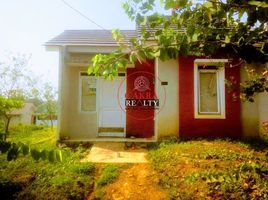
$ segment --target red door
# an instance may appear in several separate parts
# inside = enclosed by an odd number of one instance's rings
[[[156,98],[155,91],[154,80],[155,82],[154,69],[154,61],[148,61],[143,63],[137,63],[134,68],[128,68],[127,71],[126,100],[128,100],[128,107],[126,104],[126,137],[147,138],[151,138],[154,134],[154,111],[155,107],[151,104],[152,100]]]

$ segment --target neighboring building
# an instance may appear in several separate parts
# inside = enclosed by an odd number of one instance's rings
[[[23,107],[20,109],[14,109],[10,114],[12,117],[10,123],[11,126],[21,124],[29,125],[31,124],[35,124],[35,112],[36,108],[33,103],[25,103]]]
[[[36,113],[36,125],[46,125],[50,126],[53,125],[53,126],[57,126],[57,115],[52,115],[50,120],[50,116],[46,116],[48,115],[44,116],[43,114]]]
[[[117,43],[112,39],[112,35],[108,31],[100,30],[72,30],[64,32],[46,43],[47,49],[59,51],[60,58],[59,75],[59,116],[58,123],[59,139],[80,140],[112,140],[125,141],[132,138],[142,138],[146,141],[154,141],[161,137],[170,136],[178,136],[182,138],[211,137],[230,137],[234,138],[258,136],[262,122],[268,120],[268,96],[266,92],[257,98],[255,103],[241,102],[239,98],[239,86],[240,80],[246,77],[242,67],[222,67],[230,64],[225,54],[216,55],[209,59],[193,56],[185,57],[181,56],[175,60],[171,60],[163,62],[158,59],[136,64],[120,71],[117,78],[111,82],[101,77],[87,76],[87,70],[93,56],[99,53],[110,53],[117,49]],[[225,84],[225,79],[233,79],[237,82],[233,91],[229,91]],[[138,31],[132,30],[121,31],[127,38],[138,37]],[[232,64],[237,64],[237,59],[233,59]]]

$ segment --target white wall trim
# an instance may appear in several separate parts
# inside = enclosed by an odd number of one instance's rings
[[[159,65],[158,62],[158,58],[155,58],[154,66],[155,70],[154,78],[155,80],[155,90],[158,94],[159,90],[159,89],[158,85],[159,83],[158,76],[158,69]],[[155,108],[154,113],[154,136],[152,136],[158,140],[158,120],[159,122],[157,111]]]
[[[206,63],[210,64],[221,63],[225,63],[229,62],[228,59],[195,59],[194,62],[199,64]]]
[[[65,68],[65,64],[66,48],[65,46],[61,46],[63,47],[59,48],[59,66],[58,83],[58,91],[61,91],[58,94],[58,118],[57,131],[56,140],[59,141],[60,141],[62,125],[62,102],[63,96],[62,98],[63,84],[63,71],[67,70],[63,68]]]
[[[205,63],[208,65],[219,65],[224,62],[224,63],[229,61],[226,59],[196,59],[194,62],[194,117],[197,119],[224,119],[226,118],[225,97],[225,68],[223,67],[219,67],[218,69],[212,70],[210,69],[198,70],[198,66],[201,66],[199,65]],[[204,113],[200,113],[199,110],[200,106],[200,102],[199,79],[199,72],[201,71],[207,71],[208,73],[215,72],[216,72],[217,80],[217,84],[218,104],[218,108],[219,112],[217,113],[207,113],[209,112]]]

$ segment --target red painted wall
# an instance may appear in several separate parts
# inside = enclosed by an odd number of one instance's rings
[[[179,119],[180,129],[179,136],[184,139],[191,138],[205,137],[212,138],[222,137],[241,138],[240,106],[240,102],[239,98],[235,101],[233,100],[232,93],[228,93],[226,86],[226,119],[195,119],[194,116],[194,59],[197,59],[194,56],[186,57],[181,56],[179,59]],[[239,84],[240,80],[240,67],[226,68],[225,71],[225,78],[229,78],[232,75]]]
[[[148,108],[145,110],[144,108],[140,109],[137,107],[138,108],[128,109],[126,111],[126,137],[130,137],[133,136],[137,138],[149,138],[153,136],[154,134],[154,109],[152,108]],[[150,83],[150,90],[154,92],[154,61],[146,61],[148,62],[140,63],[138,61],[134,68],[128,68],[127,71],[127,83],[126,87],[127,89],[126,94],[126,98],[129,99],[133,98],[134,84],[135,79],[139,76],[144,76],[148,78]]]

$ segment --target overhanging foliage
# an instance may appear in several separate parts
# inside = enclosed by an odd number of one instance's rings
[[[108,55],[97,54],[93,59],[93,65],[89,67],[88,72],[90,74],[101,75],[109,79],[113,79],[117,74],[118,68],[125,68],[129,64],[133,64],[136,62],[143,62],[147,59],[151,59],[158,58],[162,60],[166,60],[175,58],[179,55],[203,55],[210,56],[216,53],[220,53],[231,59],[237,58],[237,63],[229,63],[231,67],[238,66],[244,63],[264,63],[268,62],[268,29],[267,25],[268,17],[268,4],[267,0],[252,1],[234,0],[228,0],[224,1],[216,0],[211,0],[199,1],[202,3],[194,3],[190,0],[160,0],[160,3],[164,9],[170,12],[169,16],[156,12],[156,0],[128,0],[123,5],[124,10],[131,20],[135,21],[140,29],[138,38],[133,38],[128,41],[125,36],[121,34],[119,30],[113,30],[112,34],[119,46],[116,52]],[[267,85],[267,76],[263,76],[264,80]],[[261,74],[267,72],[267,68],[261,71]],[[243,89],[241,92],[247,91]]]

